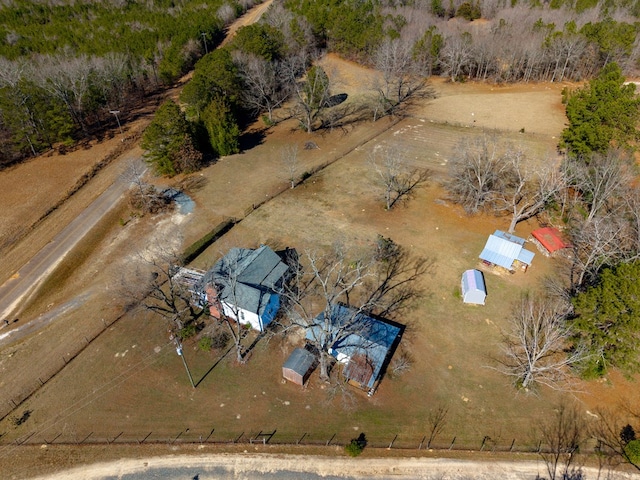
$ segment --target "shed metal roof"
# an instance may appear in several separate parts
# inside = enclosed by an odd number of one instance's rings
[[[314,354],[307,350],[302,348],[296,348],[287,359],[282,367],[288,369],[297,373],[303,377],[316,362],[316,358]]]
[[[371,367],[371,374],[364,385],[368,388],[373,388],[380,375],[383,366],[386,359],[402,331],[402,326],[369,316],[343,305],[334,305],[332,309],[331,321],[338,333],[338,338],[331,347],[330,352],[335,358],[340,354],[350,358],[366,358],[368,363]],[[316,317],[317,325],[307,330],[307,338],[311,340],[317,340],[326,335],[331,336],[332,332],[323,332],[324,312]],[[354,365],[350,368],[345,368],[345,377],[350,378],[348,374],[357,370]]]
[[[484,248],[479,257],[481,259],[508,269],[512,269],[514,261],[517,260],[528,265],[530,265],[535,254],[523,248],[524,240],[519,237],[511,236],[507,239],[504,232],[496,231],[496,233],[489,236]],[[522,243],[518,242],[522,239]]]

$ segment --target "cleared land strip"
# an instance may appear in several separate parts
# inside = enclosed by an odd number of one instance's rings
[[[50,242],[42,249],[13,276],[0,287],[0,318],[8,318],[17,308],[20,302],[24,301],[52,272],[63,259],[92,228],[101,220],[104,215],[114,207],[129,185],[123,179],[118,179],[88,207],[68,225]]]

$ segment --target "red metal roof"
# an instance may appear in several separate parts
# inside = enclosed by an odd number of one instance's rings
[[[543,246],[545,248],[551,253],[561,249],[571,246],[563,240],[560,233],[557,228],[551,227],[545,227],[532,231],[532,236],[538,240]]]

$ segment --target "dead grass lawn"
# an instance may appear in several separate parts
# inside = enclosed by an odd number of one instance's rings
[[[464,216],[460,209],[442,201],[443,191],[435,181],[405,206],[385,212],[366,162],[368,150],[379,144],[400,144],[420,162],[443,174],[453,145],[461,136],[482,134],[483,129],[503,128],[502,134],[532,147],[538,156],[551,152],[563,121],[558,85],[532,85],[500,88],[474,84],[456,85],[435,82],[442,95],[398,125],[388,120],[310,137],[294,129],[294,122],[285,122],[268,133],[263,143],[244,153],[225,158],[202,172],[203,186],[192,195],[198,206],[190,217],[164,216],[106,228],[104,236],[90,245],[96,262],[83,262],[57,293],[54,308],[90,286],[93,296],[38,335],[0,352],[1,390],[7,403],[12,393],[34,381],[65,348],[73,349],[86,333],[121,316],[122,272],[134,268],[135,252],[155,242],[152,236],[190,244],[226,216],[242,217],[249,208],[284,192],[254,211],[194,263],[205,268],[231,246],[293,246],[299,249],[329,247],[336,239],[361,248],[371,244],[377,234],[388,236],[417,254],[435,258],[437,270],[423,281],[428,294],[403,321],[410,326],[403,341],[416,359],[412,370],[399,378],[386,378],[373,398],[357,393],[352,404],[344,405],[341,399],[328,400],[326,391],[314,375],[305,390],[281,381],[281,364],[295,345],[277,340],[259,343],[247,365],[237,366],[219,352],[205,355],[189,342],[184,351],[199,388],[190,388],[183,366],[169,342],[163,321],[136,310],[123,316],[19,409],[32,411],[29,420],[16,428],[9,418],[0,423],[0,440],[8,442],[31,435],[30,442],[112,441],[197,441],[210,435],[210,441],[227,441],[277,429],[274,441],[295,443],[304,433],[307,442],[346,442],[364,431],[372,445],[385,446],[398,434],[397,446],[416,447],[426,433],[429,410],[445,403],[450,409],[449,421],[437,444],[447,447],[455,435],[457,445],[477,450],[486,435],[500,447],[532,445],[531,430],[537,420],[550,412],[559,396],[546,390],[536,396],[517,394],[507,380],[490,368],[510,306],[522,291],[535,288],[543,276],[553,272],[552,261],[538,254],[529,273],[506,276],[486,275],[489,294],[486,308],[466,306],[455,295],[463,270],[478,266],[477,256],[490,232],[508,225],[506,218]],[[321,148],[299,151],[303,171],[342,158],[292,191],[282,173],[279,149],[290,143],[301,145],[310,138]],[[637,396],[631,383],[612,375],[605,384],[586,384],[585,411],[612,398]],[[340,70],[345,89],[363,74],[362,68],[331,58]],[[13,445],[0,446],[0,465],[9,467]],[[534,224],[524,223],[515,232],[526,238]],[[473,111],[476,122],[464,122],[469,113]],[[515,120],[508,116],[527,111]]]

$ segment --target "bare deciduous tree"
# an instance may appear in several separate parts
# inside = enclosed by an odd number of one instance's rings
[[[321,112],[327,107],[327,103],[330,97],[330,92],[331,84],[329,78],[322,67],[315,65],[306,70],[307,58],[300,56],[290,56],[282,62],[282,75],[290,82],[295,102],[293,114],[300,122],[305,131],[310,133],[314,130],[316,121]],[[306,71],[306,74],[301,81],[300,76]]]
[[[294,144],[290,144],[282,147],[281,154],[282,164],[285,171],[287,180],[290,184],[290,188],[294,188],[298,178],[299,169],[298,146]]]
[[[449,77],[452,82],[457,81],[467,70],[471,65],[473,58],[473,47],[470,33],[465,32],[460,34],[454,34],[445,39],[445,44],[440,55],[440,63],[443,73]]]
[[[303,263],[292,269],[294,273],[291,280],[282,293],[287,314],[288,327],[302,328],[307,333],[311,332],[310,341],[318,351],[321,380],[328,380],[333,359],[329,352],[334,345],[352,335],[363,331],[362,315],[374,313],[390,318],[405,308],[422,293],[415,281],[430,271],[432,264],[426,259],[415,257],[391,240],[380,237],[373,252],[369,252],[359,255],[350,255],[341,245],[337,245],[327,254],[309,251],[305,253]],[[339,309],[340,304],[347,308]]]
[[[273,111],[280,106],[289,97],[291,90],[291,78],[280,74],[281,70],[278,62],[271,62],[261,57],[239,51],[233,51],[234,63],[238,66],[238,72],[244,87],[241,92],[241,100],[248,109],[258,114],[266,111],[269,121],[273,121]]]
[[[379,182],[383,189],[383,195],[386,209],[390,211],[399,201],[409,199],[415,192],[417,188],[427,183],[433,173],[429,169],[410,166],[408,161],[399,150],[390,148],[377,148],[372,151],[369,157],[369,162],[377,174]]]
[[[554,166],[532,167],[522,150],[518,149],[508,149],[503,158],[506,162],[506,182],[499,182],[503,190],[494,192],[494,205],[498,211],[503,209],[511,214],[511,221],[508,229],[508,233],[514,233],[516,224],[540,214],[548,205],[565,187],[562,177]]]
[[[131,185],[128,193],[129,199],[129,203],[131,207],[144,213],[157,213],[166,209],[171,205],[170,199],[159,191],[156,187],[145,180],[144,176],[147,170],[142,162],[132,161],[123,174],[123,179]]]
[[[637,454],[637,450],[628,447],[631,445],[640,445],[640,441],[635,436],[635,432],[631,424],[638,424],[640,417],[637,412],[634,412],[627,408],[625,409],[620,408],[616,410],[609,408],[602,407],[597,409],[595,413],[597,417],[590,425],[589,432],[590,436],[598,442],[597,448],[602,456],[607,457],[610,462],[614,464],[625,463],[633,466],[636,470],[640,470],[640,458]]]
[[[159,246],[139,254],[141,261],[135,276],[135,288],[128,287],[128,293],[136,295],[145,309],[154,313],[167,320],[169,331],[173,337],[180,337],[184,335],[184,328],[198,319],[202,311],[193,301],[192,293],[187,285],[177,274],[181,265],[180,256],[176,253],[164,247]]]
[[[539,453],[545,462],[549,476],[549,480],[554,480],[558,478],[565,480],[579,479],[583,478],[580,467],[575,466],[577,456],[580,448],[587,436],[587,428],[583,418],[577,406],[561,403],[555,410],[555,415],[545,420],[540,424],[539,431],[544,446]]]
[[[625,239],[629,239],[629,225],[623,217],[614,215],[595,216],[591,221],[579,220],[574,220],[569,231],[570,240],[572,245],[572,253],[569,278],[572,291],[582,288],[596,279],[599,272],[606,265],[614,264],[629,255],[625,247]]]
[[[386,39],[375,52],[374,57],[375,68],[381,72],[382,78],[375,81],[374,88],[378,95],[378,102],[381,107],[382,114],[393,114],[399,106],[412,98],[418,97],[423,98],[434,96],[434,91],[428,84],[426,76],[427,67],[420,62],[413,52],[413,43],[398,37],[398,39]],[[374,120],[378,117],[376,109]]]
[[[450,408],[444,404],[440,404],[429,411],[427,419],[428,419],[429,434],[427,442],[427,448],[431,447],[432,443],[443,430],[446,424],[447,416]]]
[[[483,210],[494,200],[496,191],[503,191],[503,185],[509,172],[508,163],[504,161],[497,142],[495,138],[484,135],[471,139],[465,139],[458,144],[448,167],[450,179],[445,185],[453,201],[462,205],[467,213],[472,214]]]
[[[538,384],[561,390],[571,390],[573,386],[570,368],[585,359],[585,354],[580,348],[567,352],[568,343],[572,333],[565,319],[568,306],[562,304],[558,301],[534,295],[525,294],[514,308],[511,318],[512,328],[504,337],[502,358],[498,359],[499,364],[497,370],[513,378],[518,388],[529,389]]]
[[[596,216],[604,211],[611,212],[625,203],[618,200],[625,194],[628,187],[632,182],[634,177],[629,162],[623,159],[621,152],[610,150],[607,155],[594,154],[588,159],[575,159],[567,158],[565,170],[569,176],[568,180],[571,185],[582,193],[583,199],[588,208],[588,213],[586,217],[588,223]]]

